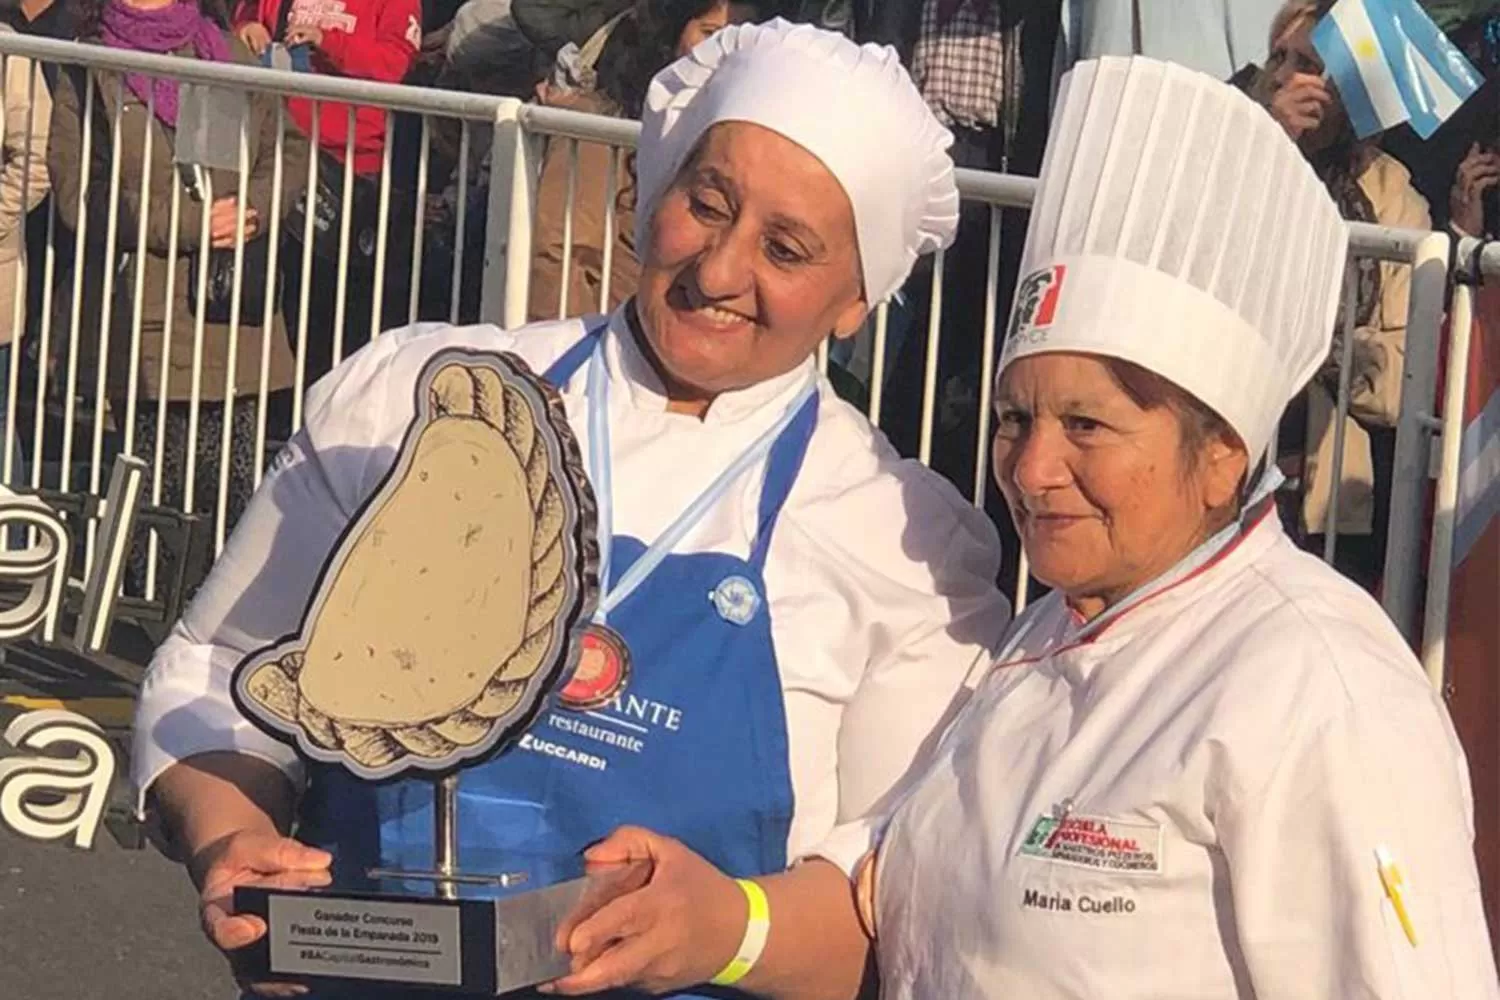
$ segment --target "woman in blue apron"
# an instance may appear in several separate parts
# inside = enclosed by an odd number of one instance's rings
[[[927,110],[893,52],[783,22],[727,28],[660,75],[651,87],[637,162],[643,266],[638,294],[613,315],[517,329],[420,327],[385,334],[330,375],[309,397],[307,424],[279,459],[191,608],[155,657],[139,701],[134,762],[141,807],[157,815],[202,889],[205,931],[230,956],[265,932],[258,918],[231,913],[233,886],[254,883],[316,886],[372,868],[430,868],[433,854],[429,782],[358,783],[336,768],[303,767],[290,747],[260,732],[232,704],[228,678],[244,653],[296,630],[318,574],[344,528],[386,473],[413,415],[414,384],[429,358],[446,348],[514,352],[558,388],[598,499],[601,597],[582,637],[579,668],[511,749],[460,775],[458,808],[459,866],[468,871],[509,871],[521,858],[571,858],[624,823],[667,830],[726,870],[748,876],[775,872],[816,849],[836,825],[880,804],[961,697],[968,665],[987,657],[1008,622],[1008,606],[993,585],[999,554],[992,525],[948,485],[894,451],[818,374],[814,354],[828,336],[849,337],[906,278],[916,258],[951,239],[958,203],[946,133]]]

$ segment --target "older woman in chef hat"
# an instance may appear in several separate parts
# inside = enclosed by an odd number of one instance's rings
[[[742,985],[769,996],[852,996],[873,944],[885,998],[984,998],[1495,998],[1496,982],[1471,848],[1471,802],[1464,760],[1444,710],[1401,638],[1366,594],[1288,541],[1271,505],[1276,473],[1262,459],[1283,407],[1326,357],[1345,258],[1346,231],[1323,187],[1277,125],[1237,90],[1181,68],[1145,59],[1106,59],[1077,66],[1062,86],[996,394],[995,468],[1037,576],[1055,589],[1014,623],[1001,656],[976,678],[976,693],[894,808],[838,829],[815,860],[746,888],[667,837],[626,829],[592,851],[592,859],[654,858],[653,882],[606,905],[566,933],[576,972],[556,985],[566,992],[629,984],[662,991],[706,978],[730,958],[752,966]]]
[[[259,732],[234,707],[228,682],[240,656],[296,629],[320,568],[359,506],[381,481],[413,415],[414,383],[429,358],[448,348],[514,352],[557,386],[584,449],[599,505],[603,592],[585,641],[584,666],[517,748],[464,773],[458,799],[459,863],[468,870],[501,871],[518,856],[574,856],[624,821],[651,825],[680,837],[722,868],[746,876],[775,872],[884,799],[955,702],[971,664],[991,657],[1010,615],[994,584],[999,553],[992,525],[948,485],[895,453],[818,375],[813,354],[824,339],[854,334],[870,309],[900,286],[918,257],[951,239],[958,206],[946,133],[929,113],[893,52],[783,22],[726,28],[658,76],[649,92],[640,149],[640,291],[614,315],[520,329],[421,327],[384,335],[332,373],[310,396],[307,425],[277,463],[192,607],[153,661],[139,704],[134,761],[136,785],[192,862],[210,939],[230,952],[265,932],[259,919],[229,913],[232,886],[265,877],[311,885],[370,864],[418,869],[431,865],[431,791],[424,781],[361,785],[331,768],[300,769],[291,749]],[[473,581],[433,579],[460,595]],[[300,843],[281,836],[295,813]]]

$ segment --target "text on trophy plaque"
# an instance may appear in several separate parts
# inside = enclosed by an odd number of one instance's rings
[[[417,903],[271,896],[269,926],[275,930],[270,945],[270,970],[274,973],[330,976],[451,985],[462,983],[460,915],[456,908]]]

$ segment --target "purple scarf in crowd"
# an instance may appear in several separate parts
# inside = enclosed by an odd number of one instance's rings
[[[195,58],[216,61],[230,61],[232,57],[223,30],[200,11],[196,0],[182,0],[163,7],[144,9],[131,6],[121,0],[109,0],[102,13],[100,31],[101,41],[108,47],[158,54],[172,54],[191,44]],[[127,72],[125,79],[128,87],[141,101],[148,102],[154,89],[155,114],[167,126],[175,128],[179,109],[179,94],[177,81]]]

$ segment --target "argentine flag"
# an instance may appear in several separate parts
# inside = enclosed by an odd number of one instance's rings
[[[1414,0],[1340,0],[1316,26],[1311,38],[1341,96],[1357,136],[1363,139],[1407,121],[1424,140],[1432,135],[1483,82],[1478,73]]]

